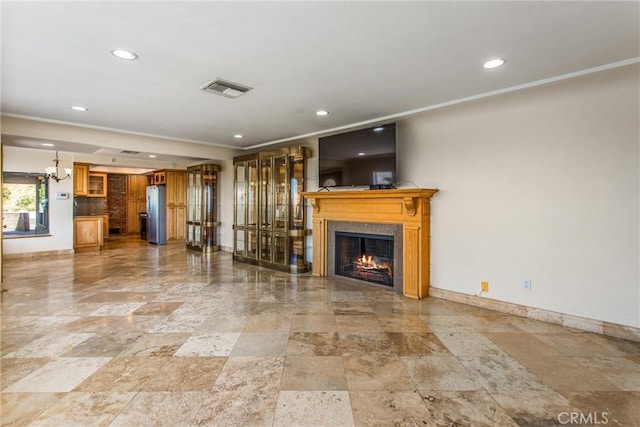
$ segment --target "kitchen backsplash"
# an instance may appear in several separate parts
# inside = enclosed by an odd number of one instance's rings
[[[102,215],[107,213],[106,198],[98,197],[74,197],[74,216]]]

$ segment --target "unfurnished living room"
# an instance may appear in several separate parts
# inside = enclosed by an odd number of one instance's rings
[[[0,426],[475,426],[640,425],[640,2],[462,1],[229,2],[201,1],[1,2],[1,161],[2,207],[0,339]]]

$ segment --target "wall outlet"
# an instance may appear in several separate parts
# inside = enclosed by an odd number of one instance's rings
[[[522,289],[525,290],[531,290],[532,284],[530,279],[525,279],[522,284]]]
[[[489,292],[489,285],[487,281],[482,281],[481,284],[481,292]]]

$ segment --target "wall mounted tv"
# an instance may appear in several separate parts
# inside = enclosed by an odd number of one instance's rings
[[[396,146],[395,123],[319,138],[319,187],[369,186],[373,188],[391,188],[396,181]]]

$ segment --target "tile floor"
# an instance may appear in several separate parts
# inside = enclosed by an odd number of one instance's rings
[[[303,275],[296,276],[233,262],[230,254],[221,252],[206,256],[185,251],[182,245],[152,246],[134,238],[115,238],[102,253],[5,261],[5,291],[2,295],[1,378],[1,426],[388,426],[455,426],[640,425],[640,344],[436,299],[410,300],[382,287]]]

